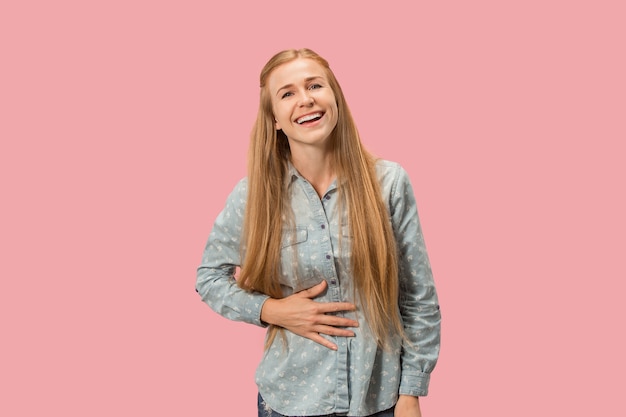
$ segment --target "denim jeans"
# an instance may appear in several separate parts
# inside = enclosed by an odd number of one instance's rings
[[[258,417],[298,417],[296,416],[286,416],[278,413],[270,409],[264,403],[263,399],[259,393],[258,398]],[[368,416],[363,417],[394,417],[394,408],[393,408]],[[329,417],[340,416],[336,414],[328,414],[330,415],[316,416],[317,417]]]

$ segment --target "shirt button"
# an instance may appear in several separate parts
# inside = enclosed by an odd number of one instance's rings
[[[331,198],[331,196],[330,195],[326,195],[325,198],[326,200],[330,200]]]
[[[330,283],[333,285],[337,285],[336,284],[337,281],[335,279],[331,279]]]
[[[331,255],[328,255],[327,253],[326,258],[327,259],[331,259]]]
[[[321,226],[321,229],[325,229],[325,225],[323,223]]]

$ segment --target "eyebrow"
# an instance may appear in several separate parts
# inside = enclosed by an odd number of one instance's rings
[[[324,80],[325,79],[321,76],[313,76],[305,78],[305,82],[309,82],[313,80],[320,79]],[[283,86],[277,90],[276,95],[278,95],[279,94],[281,90],[287,89],[293,87],[293,84],[288,84],[284,86]]]

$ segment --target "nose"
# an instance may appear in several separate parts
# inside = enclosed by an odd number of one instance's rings
[[[314,103],[314,99],[313,98],[310,94],[308,90],[306,90],[302,95],[300,101],[300,106],[309,106],[313,104]]]

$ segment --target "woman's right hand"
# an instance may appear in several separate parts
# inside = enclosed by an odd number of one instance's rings
[[[358,327],[358,322],[354,320],[327,314],[343,311],[353,311],[357,308],[354,304],[346,302],[316,302],[312,299],[325,292],[327,285],[326,280],[310,288],[281,299],[268,299],[263,305],[261,312],[261,320],[266,323],[282,327],[296,334],[310,339],[321,345],[333,350],[337,350],[337,346],[332,342],[321,336],[321,334],[336,336],[351,337],[355,335],[353,331],[343,328],[348,327]]]

